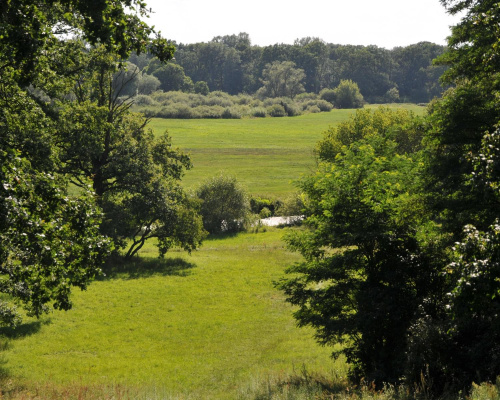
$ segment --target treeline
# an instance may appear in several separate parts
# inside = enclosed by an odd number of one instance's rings
[[[278,44],[267,46],[252,45],[248,33],[240,33],[236,35],[219,36],[207,43],[183,44],[175,44],[176,48],[175,59],[165,65],[149,54],[132,54],[129,59],[133,70],[135,65],[141,72],[141,83],[137,82],[133,88],[140,94],[150,94],[154,90],[191,92],[205,94],[209,91],[221,91],[234,95],[244,93],[253,94],[262,88],[266,69],[274,63],[293,63],[294,69],[303,73],[302,85],[305,92],[318,94],[321,90],[334,88],[338,86],[342,80],[351,80],[357,84],[364,99],[370,103],[380,103],[398,101],[420,103],[429,101],[443,92],[439,79],[445,70],[445,66],[435,66],[431,62],[445,51],[445,47],[427,42],[423,42],[405,47],[399,47],[389,50],[375,46],[362,46],[329,44],[318,38],[309,37],[296,40],[294,44]]]

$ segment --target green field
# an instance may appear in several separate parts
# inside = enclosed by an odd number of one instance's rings
[[[190,255],[174,251],[164,260],[156,259],[156,248],[151,245],[142,252],[143,258],[119,274],[109,271],[105,279],[94,282],[86,292],[74,292],[75,308],[69,312],[55,312],[38,322],[29,320],[18,332],[1,330],[8,343],[7,350],[3,351],[3,367],[9,375],[30,388],[36,388],[46,384],[76,387],[84,385],[119,385],[136,388],[143,392],[158,392],[170,395],[189,395],[193,398],[234,399],[246,388],[266,379],[299,371],[305,366],[307,370],[330,376],[345,374],[345,365],[340,361],[334,362],[329,356],[331,351],[316,344],[309,329],[297,328],[291,314],[292,308],[285,303],[282,294],[274,288],[272,282],[282,276],[285,266],[298,261],[298,255],[284,250],[281,238],[284,230],[272,228],[265,232],[247,233],[232,237],[207,240],[200,250]]]
[[[328,128],[348,118],[355,110],[334,110],[326,113],[309,114],[288,118],[237,119],[232,120],[168,119],[153,119],[149,124],[155,133],[161,133],[167,130],[172,137],[173,144],[191,155],[194,168],[187,172],[183,180],[186,188],[195,188],[204,180],[222,172],[235,176],[249,194],[276,197],[280,198],[295,190],[293,182],[305,174],[311,173],[315,166],[313,151],[316,144]],[[414,105],[395,105],[392,107],[402,107],[410,109],[420,115],[425,109]]]

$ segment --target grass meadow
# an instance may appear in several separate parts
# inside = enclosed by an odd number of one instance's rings
[[[68,312],[54,312],[39,321],[28,321],[18,330],[1,329],[5,348],[2,352],[4,383],[14,378],[16,386],[24,386],[24,393],[42,393],[48,398],[46,386],[59,397],[68,388],[103,387],[128,388],[147,398],[242,399],[255,383],[303,371],[329,377],[345,375],[346,368],[342,360],[334,361],[329,357],[331,350],[315,344],[311,330],[296,327],[290,306],[285,303],[282,294],[273,287],[273,281],[282,276],[285,267],[299,260],[298,255],[286,251],[281,238],[286,229],[270,228],[265,232],[251,233],[208,239],[200,250],[190,254],[173,251],[164,260],[156,258],[156,247],[150,243],[132,263],[108,268],[107,276],[95,282],[84,292],[74,292],[74,309]]]
[[[300,116],[283,118],[203,119],[152,119],[149,126],[158,134],[168,131],[172,138],[173,145],[190,154],[195,168],[186,172],[183,182],[187,188],[195,188],[204,180],[221,172],[234,176],[250,195],[256,195],[274,198],[282,198],[295,190],[294,182],[303,175],[311,173],[315,169],[314,147],[328,128],[348,118],[355,110],[333,110],[329,112],[305,114]],[[422,114],[426,108],[413,105],[400,104],[390,106],[408,108],[418,114]]]

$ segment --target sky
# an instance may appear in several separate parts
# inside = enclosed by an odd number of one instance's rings
[[[459,17],[449,16],[438,0],[260,0],[244,1],[232,0],[146,0],[147,5],[155,12],[146,21],[161,32],[163,37],[184,44],[210,41],[213,37],[247,32],[253,45],[265,46],[280,43],[293,44],[296,38],[311,37],[318,37],[328,43],[360,45],[375,45],[388,49],[398,46],[405,46],[423,41],[444,45],[450,32],[449,27],[459,22]]]

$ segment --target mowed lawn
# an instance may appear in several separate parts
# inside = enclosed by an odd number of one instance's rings
[[[305,174],[310,174],[315,168],[314,147],[328,128],[348,118],[356,110],[333,110],[327,113],[307,114],[295,117],[223,120],[219,119],[207,120],[153,119],[149,125],[157,135],[166,131],[172,136],[173,145],[190,154],[195,168],[187,172],[183,180],[185,187],[194,189],[204,180],[222,172],[236,177],[249,194],[281,198],[296,190],[293,182]],[[425,108],[412,105],[393,105],[390,107],[403,107],[411,110],[418,114],[422,114]]]
[[[168,395],[204,399],[233,399],[255,383],[306,369],[329,376],[345,374],[345,365],[341,360],[335,361],[329,357],[332,349],[320,347],[313,339],[311,329],[297,328],[292,316],[292,308],[285,302],[282,294],[274,288],[273,282],[281,277],[286,266],[298,261],[300,256],[285,250],[281,238],[286,229],[271,228],[267,231],[207,240],[200,250],[190,255],[173,251],[164,261],[156,258],[156,248],[150,244],[142,253],[142,257],[119,273],[108,271],[107,278],[94,282],[86,292],[75,292],[73,311],[55,312],[38,322],[30,321],[18,331],[0,330],[8,345],[2,353],[3,367],[9,376],[33,389],[48,383],[70,387],[86,385],[118,385],[140,389],[139,393],[162,393],[161,398]]]

